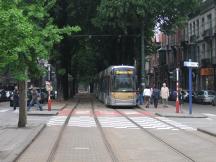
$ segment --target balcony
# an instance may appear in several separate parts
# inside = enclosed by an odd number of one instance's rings
[[[190,43],[193,43],[191,44],[196,43],[196,35],[191,35],[190,38]]]
[[[204,31],[202,35],[204,38],[204,39],[208,39],[212,37],[213,35],[212,28],[211,28],[204,30]]]

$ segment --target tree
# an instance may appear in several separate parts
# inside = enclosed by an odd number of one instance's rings
[[[145,60],[146,48],[146,42],[151,39],[155,26],[159,26],[161,31],[168,33],[172,32],[178,26],[182,25],[185,21],[187,19],[187,15],[193,11],[196,7],[199,4],[200,0],[190,0],[192,1],[184,0],[127,0],[129,1],[121,0],[102,0],[98,8],[98,12],[97,16],[94,20],[95,25],[99,27],[104,30],[111,28],[116,30],[117,29],[126,35],[135,33],[141,35],[141,54],[140,58],[142,66],[141,72],[142,76],[142,82],[144,82],[145,75],[144,74]]]
[[[29,71],[33,73],[37,73],[40,71],[40,67],[38,65],[38,60],[42,58],[48,59],[54,44],[60,42],[64,34],[71,34],[72,32],[76,32],[81,29],[78,27],[67,27],[60,29],[54,24],[48,13],[48,10],[53,7],[55,1],[51,0],[47,1],[43,0],[32,1],[14,0],[8,1],[0,0],[0,24],[1,22],[0,31],[1,38],[0,43],[0,69],[3,70],[6,66],[10,66],[10,71],[15,78],[17,79],[19,88],[20,96],[19,103],[20,103],[18,127],[25,127],[27,122],[26,115],[26,92],[27,86],[26,81],[28,78]]]
[[[68,89],[70,89],[71,84],[68,84],[68,75],[73,75],[73,89],[77,85],[78,73],[80,70],[76,64],[80,64],[82,62],[88,57],[94,55],[88,55],[89,51],[88,51],[90,46],[88,42],[88,35],[95,31],[95,28],[91,22],[91,18],[95,17],[98,0],[92,0],[84,1],[76,0],[72,1],[68,0],[58,0],[56,5],[51,12],[55,22],[60,27],[68,25],[73,25],[78,24],[83,30],[76,35],[71,37],[69,36],[64,38],[60,45],[55,48],[55,52],[52,56],[52,62],[58,69],[57,73],[58,93],[58,97],[66,99],[70,97],[68,93]],[[82,55],[83,60],[77,58],[78,55]],[[90,68],[85,65],[86,71]],[[83,33],[87,36],[82,36]],[[75,94],[75,88],[73,92]],[[81,68],[84,69],[84,67]],[[90,73],[87,74],[90,75]],[[81,73],[84,74],[86,73]]]

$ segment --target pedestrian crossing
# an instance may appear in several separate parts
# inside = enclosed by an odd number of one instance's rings
[[[68,123],[68,126],[81,127],[96,127],[96,123],[93,117],[87,116],[73,116],[75,117],[71,117]]]
[[[146,116],[128,117],[134,122],[131,121],[124,117],[120,117],[116,116],[113,117],[109,116],[99,116],[97,118],[102,128],[106,128],[127,129],[140,129],[137,125],[133,123],[133,122],[137,123],[139,126],[145,129],[164,130],[169,130],[176,131],[180,129],[188,130],[192,131],[197,130],[193,128],[183,124],[176,122],[164,117],[159,117],[153,118]],[[94,117],[90,116],[72,116],[69,121],[67,126],[70,127],[77,127],[84,128],[97,127],[96,121],[95,121]],[[54,117],[53,117],[48,121],[47,126],[62,126],[66,120],[66,116],[56,116]],[[159,120],[156,119],[158,118]]]
[[[134,129],[138,129],[138,127],[134,124],[128,120],[124,117],[98,117],[98,119],[102,127],[107,128],[125,128]]]
[[[153,118],[147,117],[131,117],[130,119],[137,123],[138,124],[143,128],[150,129],[165,130],[179,130],[177,129],[176,129],[173,127],[164,123]]]
[[[191,131],[197,130],[191,127],[180,123],[169,119],[164,117],[155,117],[158,118],[160,120],[161,120],[169,124],[174,125],[174,126],[184,130],[193,130]]]
[[[53,117],[48,121],[47,126],[62,126],[64,123],[67,117],[68,116],[55,116]]]

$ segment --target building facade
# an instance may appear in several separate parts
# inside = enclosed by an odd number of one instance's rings
[[[191,15],[184,29],[178,29],[175,34],[169,35],[161,34],[161,49],[158,51],[160,59],[160,69],[161,79],[166,80],[171,88],[175,90],[175,80],[172,75],[177,67],[180,68],[180,83],[182,88],[188,89],[188,69],[183,66],[183,62],[190,59],[195,62],[199,62],[199,68],[193,69],[192,75],[193,81],[193,90],[207,89],[216,90],[216,27],[216,2],[213,0],[206,0],[202,5],[199,11],[195,14]]]

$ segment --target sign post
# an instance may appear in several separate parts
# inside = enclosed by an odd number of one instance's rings
[[[179,97],[178,93],[179,89],[179,68],[176,68],[176,92],[177,90],[176,97],[176,113],[179,113]]]
[[[50,82],[48,81],[46,81],[46,89],[48,92],[48,111],[51,111],[51,99],[50,94],[53,88],[52,87]]]
[[[189,114],[192,114],[192,68],[195,68],[199,66],[198,63],[199,62],[192,62],[190,58],[188,62],[186,61],[184,62],[184,66],[188,67],[189,71]]]

